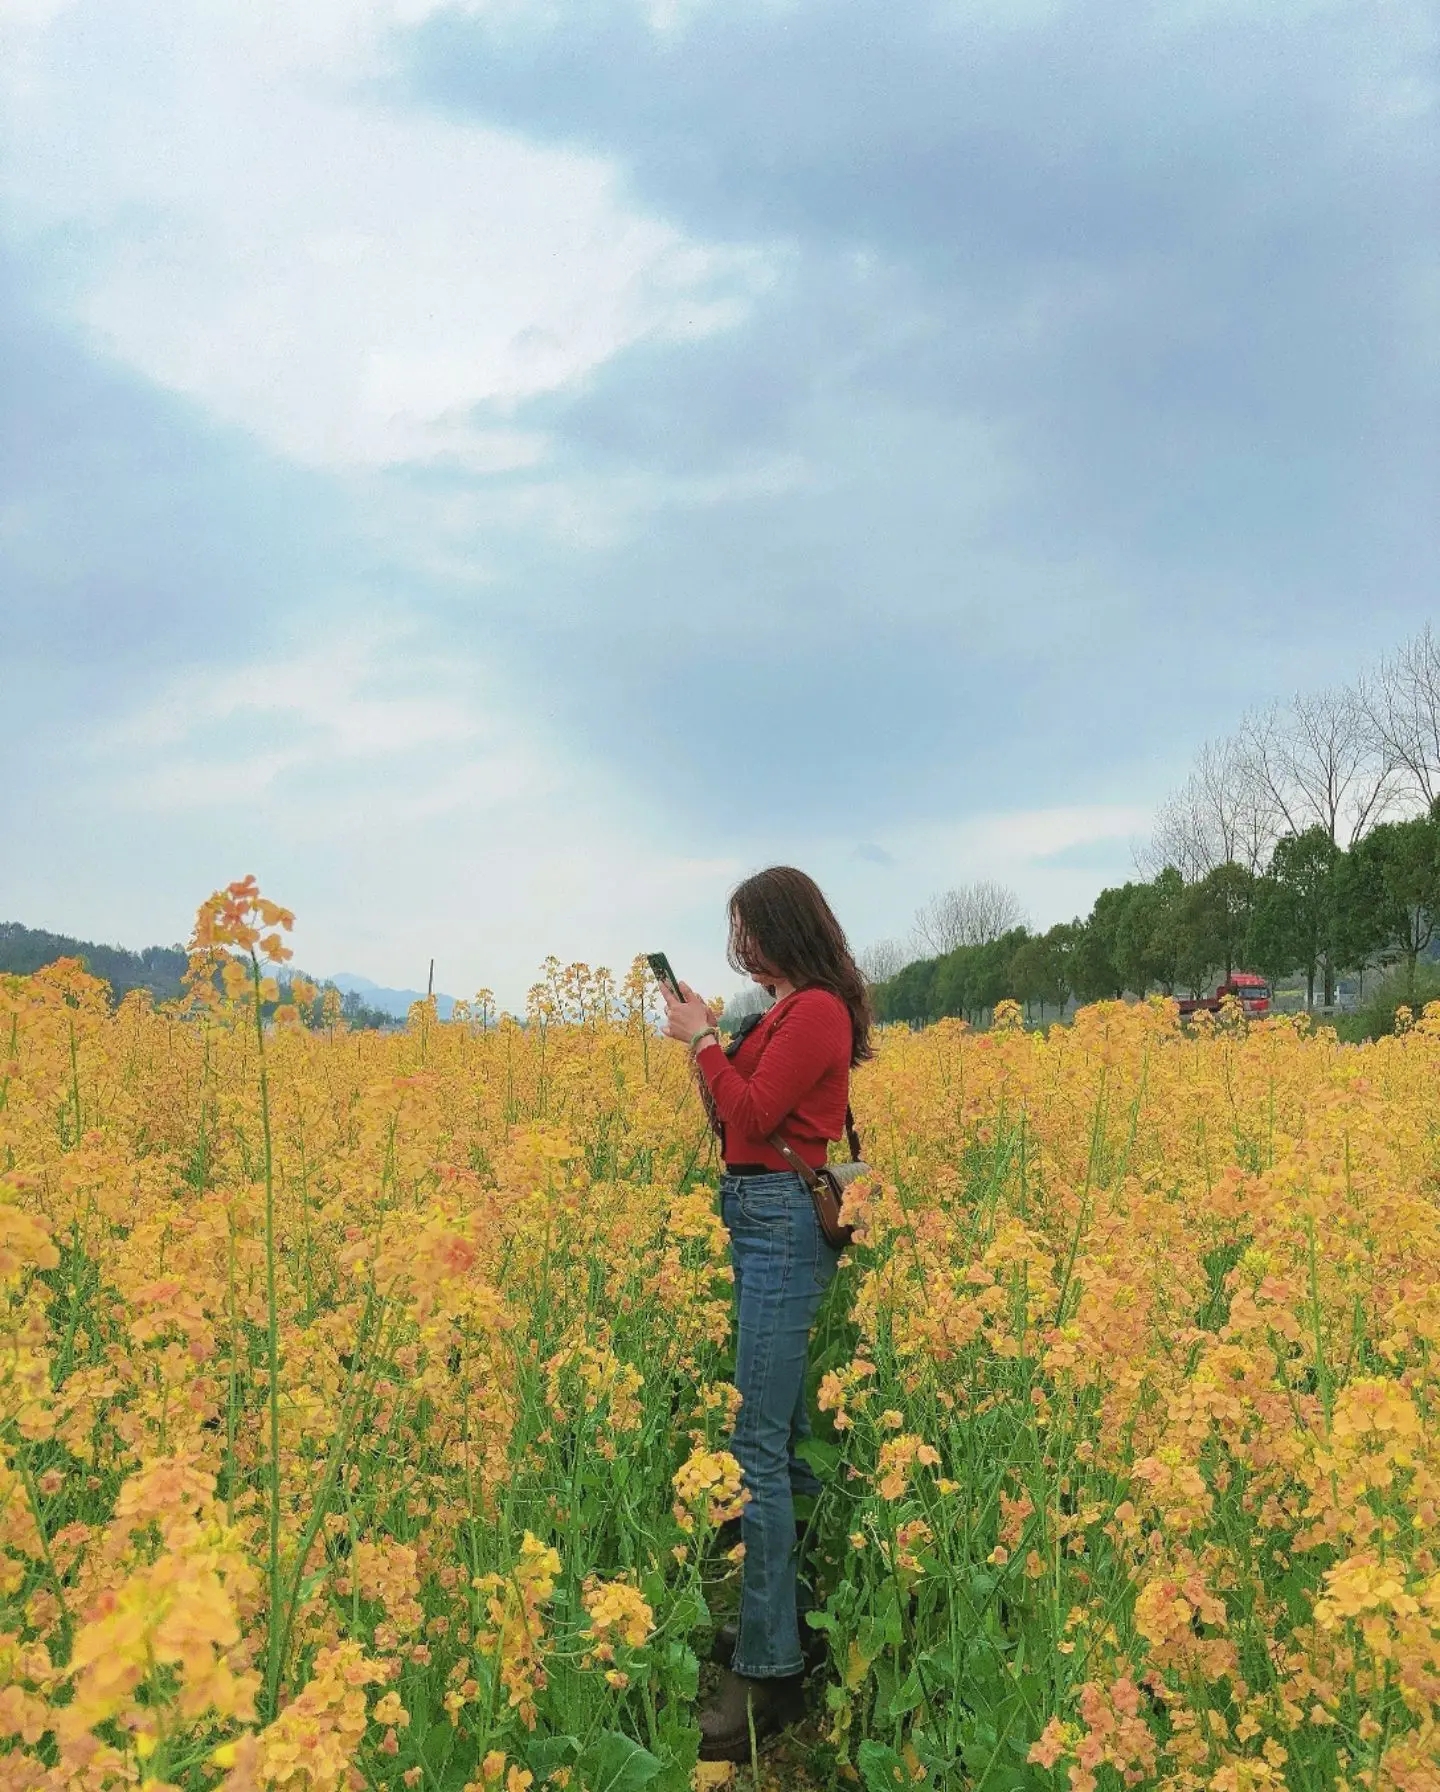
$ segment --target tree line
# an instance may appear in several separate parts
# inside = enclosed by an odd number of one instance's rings
[[[1404,989],[1415,992],[1417,964],[1432,944],[1440,911],[1440,642],[1429,626],[1352,684],[1297,696],[1246,716],[1233,734],[1204,745],[1186,782],[1161,806],[1153,838],[1138,856],[1139,880],[1101,891],[1087,917],[1032,933],[1017,896],[1000,884],[978,883],[937,896],[918,911],[908,949],[892,941],[871,949],[864,960],[882,1018],[915,1021],[953,1014],[981,1020],[1001,998],[1019,1000],[1031,1011],[1152,990],[1196,995],[1241,968],[1275,979],[1303,976],[1308,1005],[1333,1003],[1337,977],[1374,966],[1396,966]]]
[[[146,989],[159,1001],[179,999],[188,960],[183,946],[153,946],[136,951],[116,946],[102,945],[11,922],[0,923],[0,973],[28,975],[64,957],[81,958],[90,973],[108,983],[117,1002],[133,989]]]
[[[1155,877],[1101,890],[1088,916],[1037,933],[1018,923],[988,940],[963,943],[945,953],[918,957],[872,987],[880,1018],[918,1023],[950,1014],[981,1022],[1002,998],[1020,1001],[1030,1014],[1061,1010],[1072,997],[1080,1002],[1151,993],[1199,995],[1239,970],[1259,973],[1273,982],[1299,974],[1305,979],[1307,1004],[1333,1002],[1336,977],[1374,965],[1395,965],[1413,994],[1417,964],[1433,942],[1440,913],[1440,806],[1440,801],[1424,815],[1379,824],[1345,851],[1319,825],[1278,841],[1263,872],[1229,860],[1188,884],[1175,866],[1165,866]]]
[[[1187,780],[1162,804],[1143,868],[1152,873],[1173,865],[1189,884],[1227,861],[1261,873],[1280,839],[1321,828],[1337,847],[1349,849],[1381,822],[1427,813],[1440,797],[1440,642],[1429,626],[1350,684],[1292,697],[1246,715],[1233,733],[1204,745]]]
[[[78,958],[89,973],[107,983],[117,1003],[134,990],[146,990],[157,1003],[179,1000],[184,993],[183,980],[189,963],[183,946],[153,946],[137,950],[86,941],[13,922],[0,922],[0,974],[30,975],[61,958]],[[320,1025],[327,993],[334,992],[331,1007],[353,1030],[382,1029],[397,1024],[389,1013],[367,1005],[358,991],[342,992],[331,982],[322,983],[313,1002],[312,1024]],[[290,1001],[289,978],[280,984],[280,1002]],[[275,1003],[264,1004],[266,1016],[274,1010]]]

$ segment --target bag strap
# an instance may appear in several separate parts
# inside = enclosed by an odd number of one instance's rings
[[[781,1155],[795,1172],[801,1176],[807,1187],[813,1189],[819,1181],[816,1173],[794,1150],[778,1129],[768,1136],[766,1142]],[[845,1132],[853,1163],[862,1160],[862,1146],[851,1107],[847,1105],[845,1120]]]
[[[815,1171],[798,1154],[778,1130],[768,1136],[766,1142],[779,1153],[812,1192],[819,1186],[819,1179]]]

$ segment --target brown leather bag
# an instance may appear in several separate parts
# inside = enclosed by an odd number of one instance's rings
[[[847,1106],[845,1121],[846,1136],[851,1152],[850,1163],[826,1164],[815,1170],[802,1159],[778,1130],[769,1135],[766,1142],[782,1156],[809,1189],[822,1235],[835,1250],[843,1250],[852,1242],[853,1228],[840,1222],[840,1211],[846,1188],[860,1178],[873,1174],[873,1169],[861,1158],[861,1143],[851,1109]]]

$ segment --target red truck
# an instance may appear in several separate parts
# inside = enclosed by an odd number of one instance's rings
[[[1272,993],[1266,978],[1253,973],[1236,971],[1225,981],[1218,985],[1213,995],[1196,998],[1181,998],[1178,1004],[1181,1018],[1201,1012],[1219,1013],[1223,998],[1228,995],[1238,999],[1245,1016],[1260,1016],[1270,1013]]]

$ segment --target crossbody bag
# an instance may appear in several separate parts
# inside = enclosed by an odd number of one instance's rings
[[[816,1170],[806,1163],[778,1130],[769,1135],[766,1142],[783,1157],[808,1188],[822,1234],[833,1249],[842,1250],[852,1242],[853,1228],[841,1222],[840,1211],[846,1190],[850,1184],[873,1173],[871,1166],[862,1160],[860,1139],[851,1108],[846,1106],[845,1131],[852,1157],[849,1163],[825,1164]]]

